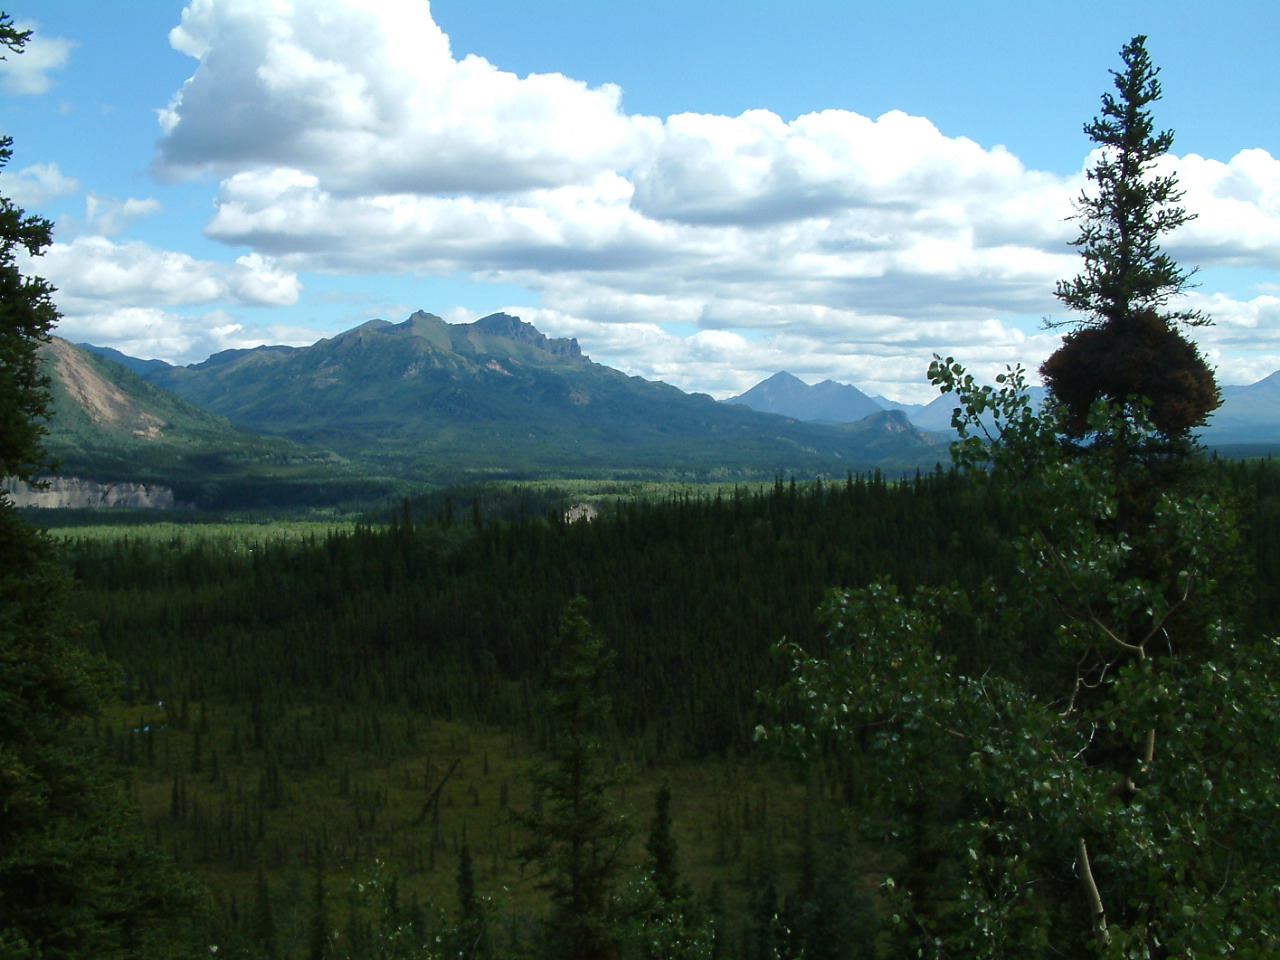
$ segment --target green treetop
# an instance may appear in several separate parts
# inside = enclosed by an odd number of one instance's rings
[[[1197,310],[1168,310],[1169,303],[1188,290],[1193,272],[1182,268],[1160,247],[1159,238],[1194,218],[1180,204],[1182,197],[1175,175],[1155,173],[1156,162],[1172,147],[1173,131],[1156,131],[1149,106],[1161,97],[1161,88],[1141,35],[1121,50],[1125,70],[1113,72],[1116,94],[1103,94],[1101,115],[1085,126],[1085,133],[1101,148],[1098,161],[1087,175],[1093,187],[1078,198],[1079,236],[1074,242],[1084,261],[1080,274],[1057,285],[1056,295],[1067,307],[1083,316],[1061,322],[1078,326],[1040,369],[1050,393],[1068,412],[1065,427],[1074,436],[1084,435],[1091,406],[1101,399],[1120,405],[1147,404],[1150,422],[1163,437],[1179,438],[1204,421],[1220,401],[1213,375],[1197,349],[1176,327],[1210,322]]]
[[[1174,175],[1154,175],[1154,164],[1172,148],[1173,131],[1156,132],[1149,105],[1161,98],[1161,87],[1145,46],[1146,36],[1137,36],[1120,51],[1126,69],[1112,72],[1118,97],[1106,92],[1102,98],[1102,114],[1084,127],[1085,133],[1102,149],[1099,161],[1087,174],[1096,191],[1083,193],[1078,202],[1081,235],[1075,242],[1084,260],[1084,270],[1072,280],[1059,282],[1055,294],[1071,309],[1085,314],[1084,325],[1124,323],[1143,310],[1160,309],[1173,297],[1187,290],[1192,272],[1182,268],[1160,249],[1159,237],[1193,219],[1179,203],[1183,197]],[[1197,312],[1178,312],[1168,317],[1194,323],[1205,322]]]

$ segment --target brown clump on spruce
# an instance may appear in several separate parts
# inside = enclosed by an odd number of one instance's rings
[[[1065,335],[1063,345],[1039,368],[1046,385],[1067,413],[1065,426],[1070,435],[1078,438],[1087,433],[1090,408],[1100,400],[1124,407],[1143,397],[1148,403],[1147,414],[1153,426],[1165,436],[1181,436],[1203,423],[1221,401],[1214,374],[1196,346],[1151,309],[1134,314],[1127,322],[1082,328]]]

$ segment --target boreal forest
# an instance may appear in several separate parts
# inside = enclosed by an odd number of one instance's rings
[[[704,484],[600,479],[491,480],[430,490],[344,517],[25,510],[0,497],[0,958],[198,957],[292,960],[391,958],[723,958],[727,960],[1276,956],[1280,910],[1280,648],[1280,468],[1270,459],[1224,459],[1199,446],[1195,432],[1221,399],[1213,374],[1186,331],[1213,319],[1178,308],[1191,274],[1162,252],[1158,240],[1186,220],[1176,182],[1153,169],[1172,141],[1150,117],[1161,90],[1142,37],[1132,39],[1088,134],[1101,150],[1078,206],[1080,274],[1056,290],[1075,318],[1041,373],[1051,396],[1037,407],[1018,367],[988,385],[940,355],[928,376],[957,402],[950,460],[933,468]],[[36,481],[50,465],[44,442],[52,400],[37,352],[57,323],[56,292],[19,267],[50,244],[50,225],[5,200],[0,220],[0,473]],[[17,56],[28,36],[0,17],[0,41]]]

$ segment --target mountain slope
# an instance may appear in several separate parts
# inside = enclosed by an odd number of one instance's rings
[[[856,387],[827,380],[811,386],[785,371],[771,376],[742,394],[724,401],[730,404],[740,404],[761,412],[773,413],[808,421],[853,422],[883,411],[882,407]]]
[[[192,367],[156,370],[151,380],[241,426],[395,465],[421,476],[632,469],[681,473],[852,470],[883,464],[932,465],[939,451],[914,429],[885,431],[883,423],[856,429],[801,423],[685,393],[666,384],[629,376],[584,357],[575,340],[550,339],[520,319],[499,313],[468,324],[453,325],[420,311],[397,325],[378,319],[305,348],[260,348],[217,355]]]
[[[166,361],[155,359],[141,359],[133,357],[113,348],[101,347],[86,343],[78,343],[76,346],[112,360],[139,375],[145,377],[153,371],[170,366]]]
[[[228,421],[164,391],[109,357],[55,337],[40,350],[52,377],[54,416],[50,424],[49,442],[67,447],[83,442],[95,444],[124,444],[189,443],[197,437],[226,439],[243,437]]]
[[[263,487],[327,482],[347,470],[330,452],[307,449],[285,439],[248,433],[221,417],[153,384],[111,358],[55,337],[40,350],[50,376],[53,413],[47,425],[46,447],[59,462],[63,477],[106,483],[156,483],[174,488],[181,501],[223,505],[252,486],[261,502]]]
[[[1210,417],[1208,425],[1200,434],[1206,443],[1280,443],[1280,370],[1263,379],[1249,386],[1223,387],[1223,403]]]

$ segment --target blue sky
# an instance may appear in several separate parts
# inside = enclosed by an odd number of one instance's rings
[[[1280,9],[1271,3],[1019,2],[921,3],[544,0],[211,0],[104,3],[40,0],[6,10],[38,33],[28,52],[0,66],[0,127],[16,141],[0,191],[56,222],[56,245],[32,267],[58,285],[62,336],[181,363],[261,342],[308,343],[377,316],[396,321],[421,308],[458,323],[504,308],[554,336],[575,336],[594,360],[723,398],[783,368],[811,382],[829,377],[904,401],[930,399],[923,373],[933,352],[951,354],[989,377],[1011,362],[1035,367],[1057,344],[1040,320],[1063,317],[1052,284],[1076,271],[1069,217],[1090,152],[1084,133],[1128,38],[1143,32],[1165,87],[1155,118],[1177,136],[1165,169],[1178,174],[1197,219],[1165,244],[1185,264],[1202,268],[1192,299],[1218,322],[1195,333],[1225,383],[1250,383],[1280,367]]]

